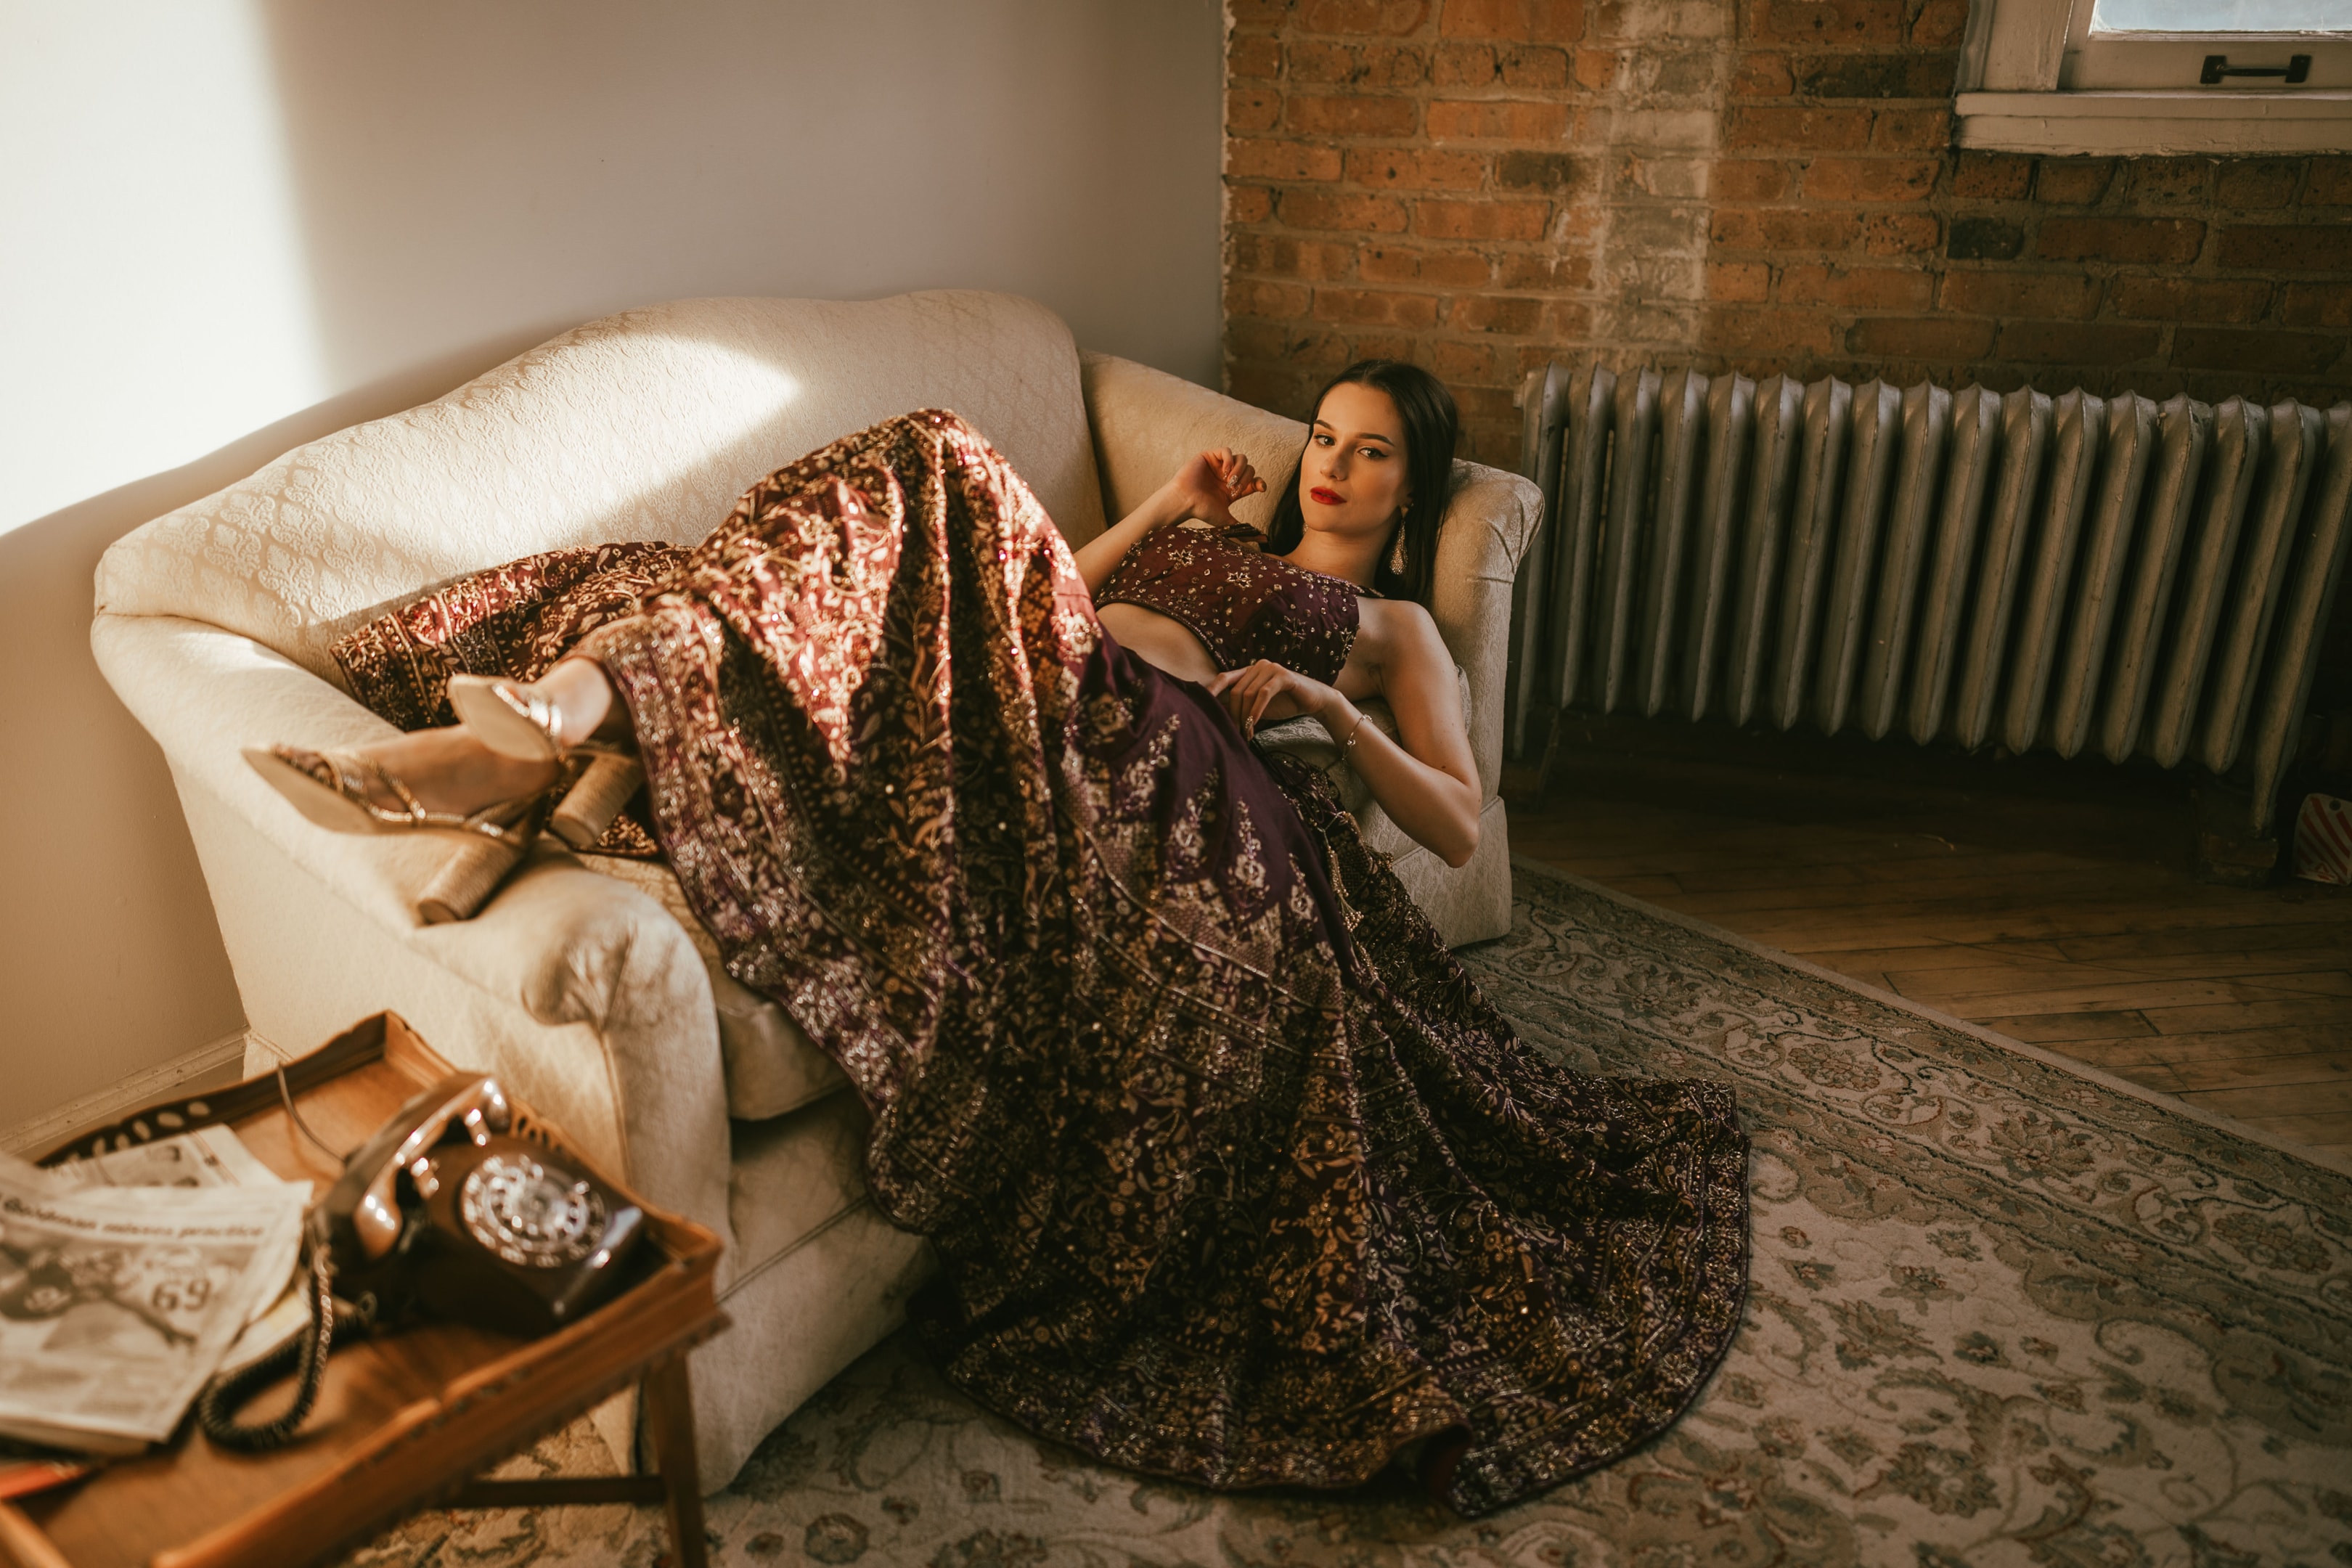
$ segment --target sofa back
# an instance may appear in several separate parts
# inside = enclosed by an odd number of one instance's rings
[[[1004,452],[1074,543],[1104,526],[1075,342],[1057,316],[1026,299],[973,291],[930,291],[863,302],[747,298],[676,301],[590,321],[426,405],[299,447],[242,482],[142,526],[106,552],[96,576],[100,613],[188,617],[244,634],[332,681],[332,642],[395,603],[472,571],[551,548],[611,541],[699,541],[757,479],[834,438],[910,408],[944,405],[964,416]]]

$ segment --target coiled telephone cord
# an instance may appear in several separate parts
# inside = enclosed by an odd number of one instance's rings
[[[316,1402],[338,1324],[349,1331],[364,1330],[372,1320],[372,1298],[357,1308],[339,1306],[332,1294],[333,1268],[326,1247],[305,1241],[310,1268],[306,1286],[310,1312],[306,1326],[247,1365],[211,1380],[197,1401],[197,1418],[202,1430],[215,1446],[237,1453],[257,1454],[271,1452],[291,1443]],[[238,1410],[299,1364],[301,1374],[293,1402],[282,1415],[268,1422],[247,1426],[235,1420]]]

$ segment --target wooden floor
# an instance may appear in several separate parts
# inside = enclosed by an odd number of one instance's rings
[[[2021,1040],[2034,1043],[2341,1159],[2352,1157],[2352,890],[2297,882],[2252,890],[2200,884],[2189,870],[2192,819],[2182,783],[2133,780],[2124,792],[2045,768],[2019,768],[2022,790],[1979,769],[1942,767],[1918,754],[1876,777],[1775,768],[1790,755],[1713,759],[1689,742],[1672,756],[1633,754],[1589,732],[1563,738],[1548,793],[1533,796],[1531,771],[1507,779],[1513,849]]]

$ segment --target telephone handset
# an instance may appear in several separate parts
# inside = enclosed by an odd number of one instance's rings
[[[252,1365],[212,1384],[199,1403],[199,1420],[215,1444],[248,1452],[274,1448],[290,1439],[315,1397],[336,1324],[390,1327],[422,1315],[452,1320],[526,1336],[544,1334],[574,1321],[618,1289],[646,1226],[641,1208],[592,1174],[572,1170],[546,1145],[514,1133],[515,1108],[494,1076],[457,1073],[413,1097],[346,1161],[344,1173],[305,1216],[311,1321],[303,1331]],[[247,1427],[234,1422],[233,1412],[299,1362],[303,1378],[292,1408],[274,1422]],[[355,1305],[339,1317],[336,1296]]]

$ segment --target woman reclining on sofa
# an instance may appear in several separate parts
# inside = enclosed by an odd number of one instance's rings
[[[1622,1455],[1677,1415],[1728,1347],[1746,1290],[1745,1145],[1725,1088],[1575,1075],[1517,1043],[1313,770],[1250,743],[1259,721],[1312,713],[1402,828],[1455,865],[1476,847],[1479,797],[1450,659],[1425,609],[1455,433],[1452,397],[1423,371],[1365,361],[1329,385],[1262,551],[1236,537],[1229,505],[1263,488],[1245,458],[1202,453],[1127,520],[1074,553],[1004,459],[955,415],[925,410],[843,438],[759,482],[702,544],[560,552],[482,574],[433,597],[441,633],[510,679],[371,658],[365,631],[345,641],[354,690],[381,711],[451,709],[464,721],[344,754],[279,747],[248,755],[313,820],[358,831],[426,829],[514,841],[530,833],[592,755],[632,752],[645,769],[644,817],[608,829],[609,848],[649,831],[738,979],[770,994],[843,1068],[873,1114],[866,1177],[885,1214],[932,1240],[945,1269],[917,1315],[944,1371],[972,1395],[1037,1433],[1126,1466],[1221,1488],[1353,1485],[1407,1455],[1452,1507],[1480,1514]],[[1400,740],[1365,725],[1360,700],[1387,700]]]

